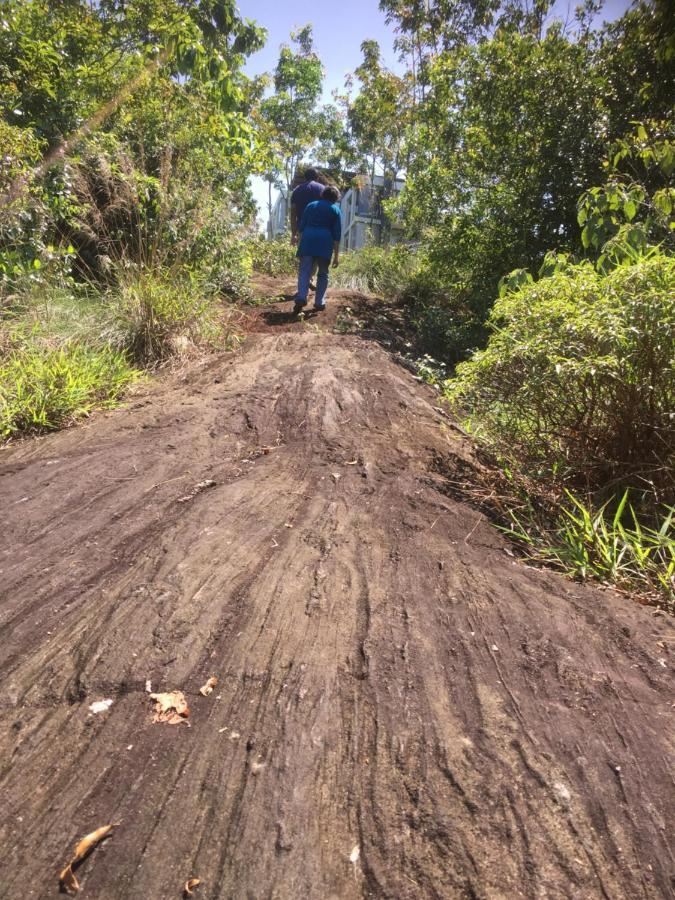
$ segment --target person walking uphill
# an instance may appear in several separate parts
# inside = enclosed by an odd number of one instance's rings
[[[303,212],[299,228],[300,236],[297,254],[300,260],[297,295],[295,299],[294,314],[299,313],[306,304],[312,270],[315,263],[318,267],[318,273],[314,307],[317,311],[325,309],[324,299],[328,283],[328,270],[332,256],[334,268],[339,264],[339,243],[341,236],[341,211],[337,203],[339,194],[336,188],[329,186],[324,189],[321,199],[308,204]]]
[[[298,241],[298,236],[299,226],[302,216],[307,205],[312,202],[319,199],[323,193],[325,185],[318,181],[319,175],[316,169],[312,168],[308,168],[304,173],[305,181],[294,189],[291,195],[291,210],[290,214],[291,234],[291,244],[296,245]]]

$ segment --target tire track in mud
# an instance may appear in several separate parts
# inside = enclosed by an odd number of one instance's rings
[[[179,895],[186,877],[199,875],[201,898],[671,897],[673,862],[666,829],[672,810],[672,712],[666,655],[671,623],[609,591],[585,588],[513,561],[498,536],[476,511],[447,498],[432,463],[437,454],[459,456],[471,465],[471,449],[434,409],[435,397],[372,343],[301,329],[251,337],[240,351],[196,365],[185,375],[151,387],[131,408],[97,416],[80,428],[12,448],[0,455],[0,607],[1,643],[0,758],[0,882],[5,898],[57,896],[55,873],[79,837],[109,820],[123,823],[80,869],[84,895],[94,898],[166,898]],[[190,727],[153,725],[145,679],[157,690],[184,689],[191,707]],[[89,715],[88,704],[105,696],[115,701],[107,714]],[[206,699],[197,690],[212,673],[221,681]]]

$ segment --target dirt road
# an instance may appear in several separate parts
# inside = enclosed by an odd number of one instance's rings
[[[672,896],[672,672],[667,650],[674,632],[668,619],[611,592],[587,588],[515,561],[501,537],[475,510],[450,500],[432,463],[439,455],[470,460],[471,446],[436,407],[437,397],[376,344],[353,335],[332,334],[315,321],[290,325],[276,308],[258,313],[244,346],[149,387],[126,408],[96,416],[82,426],[0,452],[0,590],[1,656],[0,883],[4,899],[58,896],[58,874],[80,836],[105,823],[122,824],[78,869],[83,898],[179,898],[187,878],[199,877],[195,898],[635,898]],[[155,691],[184,690],[190,707],[189,724],[154,724],[146,679]],[[220,683],[207,698],[198,689],[214,674]],[[92,702],[113,700],[107,712],[90,713]]]

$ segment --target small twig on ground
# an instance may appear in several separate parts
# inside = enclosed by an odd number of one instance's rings
[[[185,478],[193,474],[191,472],[189,469],[187,472],[182,475],[154,484],[147,488],[144,493],[146,493],[156,488]]]

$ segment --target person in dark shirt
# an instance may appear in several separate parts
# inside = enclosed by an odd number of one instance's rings
[[[324,298],[328,283],[328,271],[332,254],[334,268],[339,264],[339,244],[341,236],[341,211],[338,204],[339,194],[335,187],[327,186],[323,191],[321,199],[310,203],[306,206],[300,220],[298,255],[300,262],[298,281],[298,289],[295,299],[294,314],[299,313],[307,303],[310,277],[314,266],[318,266],[318,273],[314,306],[315,311],[325,309]]]
[[[291,241],[294,246],[298,241],[299,225],[306,206],[310,203],[319,199],[322,195],[325,186],[318,182],[318,172],[315,168],[310,168],[305,171],[305,182],[296,187],[292,193],[291,198]]]

